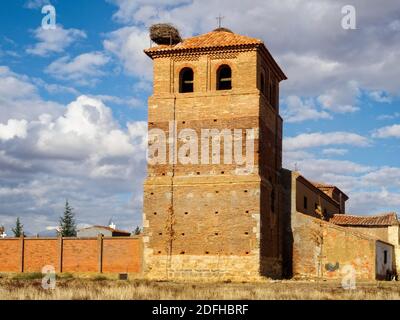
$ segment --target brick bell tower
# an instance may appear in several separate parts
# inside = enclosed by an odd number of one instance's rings
[[[165,162],[149,163],[147,178],[144,185],[144,270],[149,278],[185,278],[248,279],[264,276],[281,277],[282,243],[281,238],[282,192],[280,186],[280,173],[282,158],[282,119],[279,114],[279,83],[287,78],[261,40],[236,34],[225,28],[219,28],[211,32],[183,40],[178,43],[161,44],[144,51],[154,62],[154,91],[148,102],[148,119],[149,131],[165,132],[167,142]],[[201,137],[204,129],[216,130],[226,133],[233,132],[232,141],[238,143],[243,155],[250,153],[254,160],[253,170],[234,161],[225,161],[225,155],[220,157],[220,162],[211,159],[220,151],[223,155],[225,143],[230,140],[221,134],[221,143],[217,151],[211,148],[211,138],[207,143],[209,150],[205,151],[203,146],[198,145],[199,160],[182,163],[176,158],[183,153],[179,150],[185,140],[179,134],[185,128]],[[153,140],[149,133],[149,145],[159,141],[162,135]],[[200,160],[205,154],[211,158],[208,164]],[[254,142],[254,149],[246,147],[249,140]]]

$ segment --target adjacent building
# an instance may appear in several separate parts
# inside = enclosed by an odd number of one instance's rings
[[[77,237],[97,237],[98,235],[102,235],[105,237],[127,237],[131,235],[131,233],[126,231],[115,229],[111,227],[107,226],[93,226],[89,227],[78,230],[77,235]]]

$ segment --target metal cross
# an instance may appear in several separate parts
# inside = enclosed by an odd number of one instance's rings
[[[218,22],[218,27],[221,28],[222,22],[222,20],[226,17],[221,16],[221,15],[220,13],[218,17],[216,17],[216,18]]]

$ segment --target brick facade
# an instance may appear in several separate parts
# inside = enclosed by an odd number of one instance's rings
[[[282,76],[272,58],[266,54],[266,49],[259,42],[227,32],[214,31],[195,40],[189,39],[171,52],[166,53],[156,48],[149,49],[146,53],[152,57],[154,64],[154,92],[148,103],[149,129],[160,128],[170,136],[169,121],[177,121],[177,133],[186,128],[194,129],[199,137],[202,129],[243,129],[255,129],[254,137],[242,136],[242,150],[245,155],[245,138],[254,139],[254,171],[243,175],[243,168],[235,164],[182,164],[148,164],[148,175],[144,187],[144,257],[147,276],[155,278],[186,277],[244,278],[248,279],[266,275],[276,277],[281,276],[280,223],[280,191],[278,179],[282,156],[282,120],[279,115],[279,107],[277,102],[272,106],[268,97],[271,91],[275,95],[274,100],[278,101],[278,84]],[[232,71],[232,90],[216,91],[216,72],[221,65],[229,65]],[[194,70],[194,93],[179,93],[179,71],[188,67]],[[267,89],[261,87],[260,74],[268,70]],[[227,38],[246,42],[238,46],[234,42],[224,49],[224,42]],[[218,49],[207,50],[207,46],[218,38]],[[271,195],[273,191],[275,195],[274,213],[272,212]],[[268,90],[273,83],[275,91]],[[167,160],[171,156],[167,147]],[[223,143],[221,143],[221,154],[223,154]],[[244,48],[245,44],[255,45]],[[177,150],[182,145],[178,141]]]

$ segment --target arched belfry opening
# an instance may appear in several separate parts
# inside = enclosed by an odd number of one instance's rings
[[[193,92],[194,90],[194,73],[192,69],[187,67],[185,68],[184,68],[180,71],[180,75],[179,79],[180,79],[179,91],[180,93],[184,93]]]
[[[232,71],[229,65],[223,65],[218,68],[217,75],[217,90],[231,90],[232,88]]]

